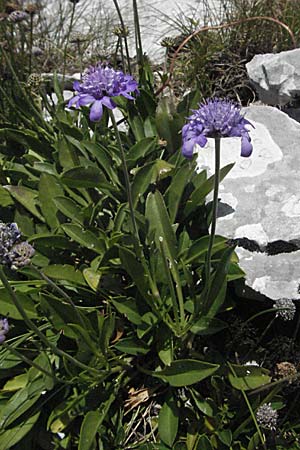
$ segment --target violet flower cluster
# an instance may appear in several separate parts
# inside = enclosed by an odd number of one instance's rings
[[[16,223],[5,224],[0,221],[0,264],[5,265],[15,270],[16,270],[29,264],[32,257],[34,253],[34,249],[29,243],[25,241],[21,241],[21,233]]]
[[[103,106],[104,106],[112,110],[117,106],[112,99],[113,97],[122,96],[130,100],[134,100],[132,93],[138,94],[139,92],[137,83],[131,75],[125,75],[121,70],[115,70],[108,65],[99,63],[95,66],[90,67],[83,76],[82,83],[75,81],[73,85],[74,89],[78,93],[68,102],[68,107],[75,105],[76,108],[83,106],[91,105],[90,114],[90,120],[95,122],[100,120],[103,114]]]
[[[207,144],[207,138],[241,137],[241,156],[247,157],[251,155],[252,151],[251,139],[249,135],[248,125],[253,126],[250,122],[243,117],[240,112],[241,108],[230,100],[216,98],[214,99],[209,99],[199,105],[199,109],[193,110],[193,114],[188,119],[188,123],[182,128],[182,136],[183,140],[182,153],[185,157],[191,159],[193,155],[194,145],[199,144],[201,148]]]
[[[6,335],[9,331],[9,326],[8,321],[5,317],[4,319],[0,319],[0,344],[1,344],[5,341],[6,337]]]

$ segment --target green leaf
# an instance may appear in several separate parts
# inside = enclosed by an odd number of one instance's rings
[[[99,431],[101,425],[103,421],[106,417],[110,407],[112,403],[116,398],[113,392],[108,399],[101,406],[101,412],[97,411],[89,411],[86,415],[81,425],[79,443],[78,450],[90,450],[96,435]]]
[[[139,199],[145,192],[151,184],[156,184],[160,180],[170,175],[174,167],[167,162],[163,160],[154,160],[156,161],[146,164],[135,172],[135,176],[132,185],[132,193],[133,203],[136,208]]]
[[[37,218],[43,222],[45,222],[44,217],[40,213],[36,206],[37,204],[38,192],[26,187],[22,186],[17,186],[7,185],[3,187],[8,190],[13,198],[23,206],[31,213]]]
[[[211,444],[209,439],[204,435],[203,435],[201,436],[200,436],[195,447],[195,450],[213,450],[213,446]]]
[[[89,411],[85,416],[81,426],[80,435],[79,445],[78,450],[90,450],[96,435],[103,420],[103,416],[100,412],[96,411]]]
[[[207,362],[189,359],[184,360],[177,360],[173,362],[167,367],[161,371],[152,372],[152,376],[159,378],[168,383],[172,386],[179,387],[191,385],[195,383],[199,382],[211,375],[218,370],[220,366],[216,364],[207,363]]]
[[[180,133],[185,119],[177,114],[173,116],[168,112],[168,106],[165,104],[163,104],[164,100],[161,100],[159,105],[157,109],[156,120],[156,126],[158,131],[161,138],[167,141],[167,147],[168,151],[173,152],[177,151],[181,146],[182,141]]]
[[[204,236],[194,241],[193,241],[192,245],[189,246],[189,248],[184,250],[180,255],[184,260],[187,265],[195,261],[205,261],[205,256],[207,252],[210,236]],[[220,250],[228,248],[226,244],[228,239],[221,236],[216,235],[214,239],[214,243],[212,251],[212,255]]]
[[[235,389],[247,391],[248,390],[255,389],[272,381],[269,375],[269,371],[263,368],[256,366],[241,366],[232,364],[233,370],[234,368],[235,376],[231,372],[227,375],[231,384]]]
[[[23,414],[27,411],[36,403],[40,396],[43,390],[44,386],[39,382],[39,387],[30,395],[29,390],[30,385],[16,392],[9,400],[1,411],[0,416],[0,429],[4,429],[6,427],[10,425]]]
[[[55,197],[63,194],[63,190],[60,184],[55,176],[46,173],[42,173],[40,178],[39,185],[39,201],[42,212],[45,218],[48,225],[52,228],[57,228],[60,223],[57,217],[57,208],[54,202]]]
[[[41,234],[36,234],[31,236],[28,238],[28,242],[33,243],[36,249],[37,248],[44,248],[44,247],[48,248],[65,249],[70,247],[70,243],[68,239],[65,235],[54,235],[50,233],[39,233]]]
[[[169,366],[173,360],[173,356],[174,351],[173,346],[173,335],[170,329],[164,326],[160,326],[160,327],[157,334],[157,345],[158,355],[160,359],[165,365]]]
[[[152,302],[152,298],[148,293],[150,289],[147,276],[146,275],[144,269],[142,265],[138,260],[135,254],[128,249],[124,247],[120,247],[119,250],[120,257],[122,264],[126,271],[134,281],[143,298],[149,302]]]
[[[81,143],[97,160],[101,167],[107,175],[108,179],[112,181],[117,184],[120,182],[117,175],[113,169],[113,161],[111,156],[106,148],[102,145],[88,141],[82,141]]]
[[[162,441],[170,447],[172,447],[175,441],[178,430],[179,418],[179,413],[178,408],[174,399],[172,395],[169,395],[162,407],[159,414],[158,425],[159,436]]]
[[[43,143],[41,143],[41,136],[32,131],[28,129],[21,130],[14,128],[2,128],[0,131],[0,136],[4,136],[7,139],[11,141],[20,143],[22,145],[35,151],[39,154],[47,154],[51,148],[48,142],[43,139]]]
[[[137,307],[136,300],[132,298],[116,298],[118,299],[113,299],[112,302],[115,307],[120,313],[125,315],[128,319],[131,322],[135,325],[140,325],[142,321]]]
[[[144,342],[133,337],[131,338],[126,338],[119,341],[115,344],[114,343],[114,348],[115,348],[123,353],[126,353],[130,355],[144,355],[148,353],[150,349]]]
[[[55,196],[55,198],[53,198],[54,204],[55,204],[57,209],[58,209],[67,217],[80,224],[81,225],[83,225],[83,219],[82,208],[79,207],[74,201],[69,198],[62,196]]]
[[[53,264],[43,268],[43,271],[45,275],[51,278],[59,280],[64,280],[77,284],[86,286],[86,284],[83,276],[80,270],[76,270],[73,266],[65,264]]]
[[[155,137],[146,137],[141,140],[131,147],[128,151],[126,155],[127,165],[129,169],[130,169],[135,166],[138,160],[152,153],[156,149],[157,145],[157,138]]]
[[[146,204],[146,208],[145,215],[149,223],[149,235],[153,234],[155,238],[157,248],[159,249],[162,241],[167,256],[172,260],[176,259],[177,247],[175,234],[173,230],[163,198],[159,191],[155,191],[155,193],[149,193],[147,197]]]
[[[175,221],[182,196],[183,193],[189,181],[193,168],[190,167],[190,165],[185,165],[179,169],[173,177],[170,185],[166,192],[165,196],[167,197],[167,202],[170,219],[172,223]]]
[[[69,187],[82,188],[88,188],[99,187],[101,184],[106,183],[106,179],[102,172],[95,166],[78,166],[80,167],[75,167],[66,171],[62,173],[61,178],[62,183]]]
[[[218,432],[217,431],[217,435],[221,442],[229,448],[232,442],[232,434],[231,430],[222,430]]]
[[[6,207],[10,206],[14,204],[14,202],[11,196],[7,190],[2,186],[0,186],[0,206],[2,207]]]
[[[199,187],[193,191],[189,200],[186,205],[184,212],[187,217],[190,214],[200,205],[204,202],[207,195],[213,190],[214,184],[214,180],[215,176],[213,174],[211,177],[202,183],[201,183]],[[233,167],[235,163],[231,163],[226,166],[220,170],[220,183]]]
[[[22,422],[17,426],[8,430],[4,430],[0,432],[0,450],[7,450],[9,449],[22,440],[35,424],[39,418],[40,412],[39,412],[32,416],[26,420]]]
[[[228,324],[220,319],[208,317],[202,317],[194,323],[191,329],[191,332],[198,335],[212,335],[228,327]]]
[[[12,378],[7,381],[1,390],[2,393],[16,391],[25,387],[28,381],[28,375],[27,373],[23,373]]]
[[[58,331],[63,330],[65,335],[73,339],[78,339],[78,333],[72,329],[69,325],[71,323],[80,323],[77,315],[73,308],[70,304],[65,302],[60,299],[59,300],[49,295],[42,294],[40,301],[41,308],[49,320]]]
[[[91,268],[85,268],[83,271],[83,275],[88,285],[95,291],[97,291],[101,278],[101,272],[96,271]]]
[[[5,317],[9,317],[16,320],[23,320],[23,319],[19,312],[14,305],[8,292],[4,289],[0,287],[0,315]],[[18,293],[18,298],[21,303],[24,310],[29,318],[34,319],[38,317],[36,312],[34,303],[30,297],[22,293]]]
[[[196,406],[203,414],[208,416],[209,417],[214,417],[217,411],[217,409],[212,399],[208,398],[206,399],[202,398],[198,392],[192,389],[190,389],[192,396]]]
[[[212,317],[216,314],[223,303],[226,295],[227,283],[227,275],[231,257],[234,252],[234,248],[229,247],[223,254],[221,260],[218,265],[216,272],[211,282],[211,285],[208,294],[208,301],[206,307],[207,316]]]
[[[81,226],[76,224],[63,224],[62,228],[67,235],[72,239],[73,239],[78,243],[84,247],[97,253],[102,255],[106,249],[105,241],[104,243],[103,238],[96,236],[92,231],[86,230]]]

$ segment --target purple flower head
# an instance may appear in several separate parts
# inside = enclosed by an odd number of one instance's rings
[[[208,99],[199,105],[199,109],[193,110],[193,114],[188,119],[188,123],[183,127],[182,132],[183,141],[182,150],[182,154],[187,158],[192,158],[193,154],[194,145],[198,144],[203,148],[207,142],[207,137],[213,138],[232,137],[241,137],[241,156],[247,157],[251,155],[252,151],[252,146],[247,125],[254,126],[240,114],[241,108],[232,101],[216,98],[214,99]]]
[[[7,264],[9,260],[8,255],[9,252],[15,243],[16,244],[20,240],[21,234],[16,223],[5,224],[0,221],[0,264]]]
[[[99,63],[95,66],[90,67],[83,76],[82,83],[75,81],[73,87],[77,91],[77,95],[70,100],[68,104],[68,108],[75,104],[76,109],[82,106],[91,105],[90,114],[90,120],[95,122],[101,119],[103,112],[103,105],[112,110],[116,107],[115,103],[113,102],[112,97],[121,96],[131,100],[135,100],[131,93],[139,94],[138,85],[131,75],[126,75],[121,71],[115,70],[107,65]]]
[[[27,265],[31,263],[30,258],[34,255],[34,250],[32,246],[26,241],[21,241],[21,233],[16,223],[5,224],[0,221],[0,264],[5,265],[9,267],[14,270],[16,270]]]
[[[31,258],[34,254],[34,249],[27,241],[23,241],[13,246],[11,250],[8,255],[9,260],[11,268],[14,270],[16,270],[30,264],[31,260]]]
[[[7,334],[9,330],[9,326],[8,321],[5,317],[4,319],[0,319],[0,344],[1,344],[5,341],[6,337],[6,333]]]

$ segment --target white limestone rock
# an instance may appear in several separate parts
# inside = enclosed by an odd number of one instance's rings
[[[246,285],[274,300],[282,297],[300,299],[299,285],[300,281],[300,140],[300,124],[278,109],[268,106],[251,106],[244,109],[247,118],[256,128],[250,131],[253,144],[253,154],[248,158],[241,158],[240,153],[240,138],[226,138],[221,140],[221,167],[236,160],[235,166],[220,185],[219,203],[219,216],[217,224],[217,233],[232,239],[239,239],[238,253],[241,267],[246,273]],[[208,145],[203,149],[198,148],[198,169],[207,168],[209,174],[214,173],[214,141],[210,138]]]
[[[286,51],[274,54],[264,54],[256,55],[246,66],[249,77],[253,85],[256,90],[260,100],[264,103],[270,105],[284,105],[290,102],[300,94],[300,48],[292,50]]]

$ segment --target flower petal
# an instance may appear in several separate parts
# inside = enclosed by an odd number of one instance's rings
[[[86,94],[78,96],[79,98],[77,105],[77,107],[81,106],[85,106],[94,102],[95,100],[95,99],[92,95]]]
[[[249,157],[251,155],[253,148],[251,141],[249,137],[244,135],[241,140],[241,156],[245,157]]]
[[[182,155],[188,159],[191,159],[193,156],[193,152],[195,144],[195,139],[191,139],[189,140],[184,142],[182,148]]]
[[[110,97],[106,96],[104,96],[101,100],[102,104],[106,106],[108,108],[112,110],[115,108],[116,108],[116,104],[114,103]]]
[[[135,100],[135,98],[126,92],[122,92],[121,95],[130,100]]]
[[[90,111],[90,115],[89,116],[91,121],[95,122],[100,120],[102,116],[103,112],[102,100],[96,100],[93,104]]]
[[[81,86],[79,81],[77,80],[75,81],[74,81],[73,85],[73,89],[76,91],[80,91]]]
[[[68,108],[69,108],[75,104],[73,103],[76,103],[79,99],[80,97],[77,95],[75,96],[69,100],[68,104]],[[77,105],[76,106],[77,108]]]

